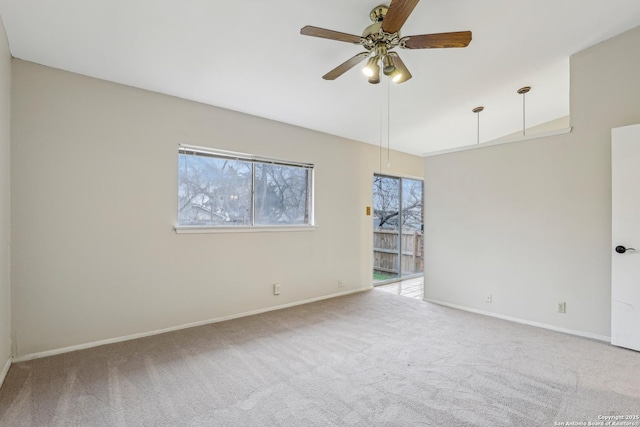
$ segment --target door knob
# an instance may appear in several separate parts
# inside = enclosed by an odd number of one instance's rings
[[[615,248],[616,253],[623,254],[627,251],[635,251],[635,249],[633,248],[627,248],[623,246],[620,245]]]

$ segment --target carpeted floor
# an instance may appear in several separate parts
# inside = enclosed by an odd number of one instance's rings
[[[374,290],[367,292],[229,321],[12,365],[0,394],[0,425],[5,426],[433,426],[555,426],[561,423],[599,421],[598,417],[640,414],[640,353],[613,347],[607,344],[472,314]]]

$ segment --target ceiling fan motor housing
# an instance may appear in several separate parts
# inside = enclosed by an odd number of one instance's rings
[[[365,28],[362,34],[362,45],[369,50],[375,49],[380,43],[384,43],[389,50],[394,48],[400,44],[400,32],[390,33],[385,32],[382,28],[382,23],[389,9],[386,5],[380,5],[371,10],[370,17],[373,22],[374,23]]]
[[[361,43],[366,49],[370,50],[374,49],[377,45],[382,43],[386,45],[387,49],[391,50],[401,44],[400,32],[392,33],[386,33],[381,27],[382,23],[374,23],[366,28],[362,35]]]

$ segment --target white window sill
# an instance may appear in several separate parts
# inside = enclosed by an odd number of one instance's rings
[[[223,227],[191,226],[175,226],[174,229],[177,234],[199,234],[222,233],[252,233],[275,232],[293,232],[314,231],[319,227],[315,225],[300,225],[298,226],[229,226]]]

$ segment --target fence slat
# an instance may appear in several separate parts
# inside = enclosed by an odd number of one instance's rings
[[[423,233],[420,231],[403,231],[401,238],[398,232],[393,230],[374,230],[374,270],[389,273],[399,273],[399,267],[402,266],[402,270],[406,272],[418,272],[423,270],[424,263],[423,254]],[[402,256],[399,260],[398,249],[398,242],[400,237],[402,240]]]

